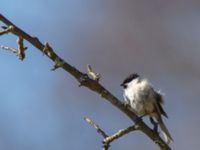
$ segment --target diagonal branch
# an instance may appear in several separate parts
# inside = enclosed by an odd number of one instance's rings
[[[62,66],[59,66],[62,68],[74,77],[81,85],[86,87],[100,95],[114,106],[124,113],[134,122],[137,120],[138,129],[142,131],[145,134],[160,147],[161,150],[171,150],[171,149],[162,139],[159,135],[159,134],[155,132],[145,124],[142,120],[138,120],[136,115],[128,108],[118,99],[111,93],[100,84],[96,81],[92,79],[86,74],[81,72],[66,62],[63,61]],[[12,26],[13,28],[11,32],[19,37],[19,36],[30,43],[39,50],[43,53],[45,52],[43,52],[45,45],[40,42],[38,38],[31,36],[16,26],[1,14],[0,15],[0,21],[1,21],[8,26]],[[47,55],[47,53],[44,54],[50,59],[55,62],[57,60],[63,60],[62,58],[57,55],[51,47],[49,47],[49,50],[52,51],[51,55]]]

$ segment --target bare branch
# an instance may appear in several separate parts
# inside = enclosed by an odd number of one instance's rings
[[[18,48],[17,55],[21,61],[22,60],[25,58],[25,52],[26,48],[24,48],[23,39],[20,35],[17,40]]]
[[[18,45],[18,49],[6,46],[1,45],[0,48],[5,50],[10,51],[14,53],[16,53],[19,58],[19,59],[23,60],[25,57],[25,51],[27,48],[28,47],[24,47],[23,44],[23,39],[22,38],[18,38],[17,41]]]
[[[97,132],[105,138],[109,137],[108,136],[97,124],[87,117],[84,117],[84,120],[88,123],[94,128],[98,131]]]
[[[13,48],[6,46],[1,45],[1,49],[2,49],[13,52],[13,53],[17,53],[18,49]]]
[[[135,131],[139,129],[139,126],[136,124],[134,125],[124,129],[119,130],[119,131],[112,135],[104,139],[103,142],[104,143],[110,144],[110,143],[119,138],[133,131]]]
[[[87,117],[84,117],[84,120],[88,123],[94,128],[95,128],[100,135],[104,137],[102,138],[106,139],[108,136],[97,124]],[[110,142],[108,143],[109,142],[105,143],[107,142],[103,142],[103,150],[108,150],[110,146],[110,144],[109,146]]]
[[[92,79],[88,78],[90,77],[84,73],[81,72],[71,65],[64,61],[61,62],[63,62],[61,66],[61,67],[75,78],[81,85],[86,87],[102,96],[102,98],[103,98],[109,102],[114,106],[124,113],[134,122],[137,120],[138,120],[136,115],[129,108],[125,107],[125,105],[110,92],[106,89],[100,84],[96,81]],[[0,21],[1,21],[8,26],[13,26],[13,29],[10,31],[14,34],[21,37],[30,43],[39,50],[43,53],[44,53],[43,51],[45,46],[40,42],[38,38],[31,36],[16,26],[1,14],[0,15]],[[138,121],[137,121],[138,129],[144,133],[145,134],[160,147],[161,150],[171,150],[171,149],[163,140],[159,135],[159,134],[155,132],[149,127],[141,120],[140,120]],[[45,55],[51,59],[56,65],[56,60],[64,60],[56,54],[52,48],[49,49],[53,51],[53,52],[50,56],[45,53]]]
[[[102,138],[104,138],[102,143],[103,143],[104,150],[106,150],[110,147],[110,143],[131,132],[134,131],[138,130],[139,128],[137,124],[134,125],[124,129],[122,129],[110,136],[109,136],[95,123],[90,119],[88,117],[84,117],[84,120],[88,123],[94,128],[95,128],[100,135],[104,137]]]

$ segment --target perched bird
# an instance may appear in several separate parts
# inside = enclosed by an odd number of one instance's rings
[[[165,125],[162,119],[162,115],[168,118],[168,117],[161,104],[163,104],[163,98],[161,94],[159,92],[155,91],[150,82],[146,79],[141,78],[138,74],[135,73],[130,75],[125,79],[121,85],[122,86],[124,90],[124,95],[123,93],[125,104],[129,105],[132,110],[138,117],[149,116],[151,121],[151,122],[155,120],[162,130],[165,141],[169,144],[173,139]]]

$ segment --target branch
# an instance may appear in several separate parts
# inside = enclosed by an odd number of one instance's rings
[[[17,53],[18,49],[13,48],[6,46],[1,45],[0,48],[5,50],[10,51],[14,53]]]
[[[103,142],[103,146],[104,150],[108,150],[109,146],[110,148],[110,143],[131,132],[134,131],[138,130],[138,126],[136,125],[134,125],[124,129],[122,129],[110,136],[109,136],[95,123],[90,119],[88,117],[84,117],[84,120],[88,123],[94,128],[96,129],[99,134],[103,136],[103,139],[104,137],[102,144]]]
[[[139,126],[135,124],[135,125],[129,127],[124,129],[119,130],[119,131],[112,135],[108,137],[103,140],[103,143],[108,144],[109,144],[115,140],[133,131],[135,131],[139,129]]]
[[[91,126],[97,130],[97,132],[105,138],[109,137],[108,136],[97,124],[94,123],[96,122],[94,122],[90,119],[88,117],[84,117],[84,120],[91,125]]]
[[[25,58],[25,50],[28,48],[24,47],[23,40],[23,39],[20,35],[17,40],[18,48],[17,55],[21,61],[22,60]]]
[[[84,117],[84,120],[88,123],[94,128],[95,128],[100,135],[103,136],[104,139],[108,138],[109,136],[95,123],[90,119],[88,117]],[[103,141],[103,150],[108,150],[110,146],[110,142],[108,143],[109,142],[104,143]]]
[[[0,32],[0,36],[8,33],[12,31],[13,30],[13,26],[11,25],[7,27],[2,27],[4,30]]]
[[[145,134],[160,147],[161,150],[171,150],[171,149],[162,139],[159,135],[159,134],[155,132],[149,127],[140,119],[141,120],[138,120],[136,115],[128,108],[118,99],[110,92],[100,84],[96,81],[92,79],[86,74],[81,72],[74,67],[67,63],[68,62],[63,61],[63,63],[60,67],[62,68],[74,77],[80,84],[81,85],[86,87],[102,96],[102,97],[125,114],[134,122],[138,125],[138,129],[142,131]],[[40,42],[39,39],[34,36],[32,36],[28,34],[16,26],[2,15],[1,13],[0,15],[0,19],[4,24],[8,26],[12,26],[14,28],[10,31],[17,36],[22,38],[30,43],[39,50],[43,53],[45,53],[43,51],[45,47],[45,45]],[[51,59],[55,64],[56,60],[63,60],[62,58],[57,55],[51,47],[49,47],[49,51],[51,51],[51,56],[46,53],[44,54]]]

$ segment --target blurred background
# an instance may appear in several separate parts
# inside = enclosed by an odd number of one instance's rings
[[[161,90],[165,95],[165,109],[169,116],[165,122],[175,140],[171,145],[172,149],[193,150],[199,150],[200,127],[200,102],[198,94],[200,93],[200,58],[200,0],[141,0],[61,0],[1,0],[0,9],[2,14],[31,35],[37,36],[43,42],[48,41],[58,54],[69,63],[84,72],[86,71],[86,64],[91,64],[96,72],[102,73],[101,83],[122,101],[122,91],[120,84],[125,77],[132,72],[136,72],[149,79],[157,90]],[[26,53],[26,58],[22,63],[14,54],[0,49],[0,66],[1,70],[0,81],[0,150],[60,150],[101,149],[101,136],[83,120],[83,116],[88,116],[97,123],[109,134],[113,133],[122,128],[129,127],[133,123],[123,114],[98,95],[85,88],[79,88],[77,82],[67,73],[60,69],[54,72],[50,70],[54,64],[28,43],[24,44],[29,47]],[[142,132],[133,132],[112,143],[111,150],[158,149]],[[5,45],[16,48],[16,36],[10,35],[0,36],[0,45]]]

